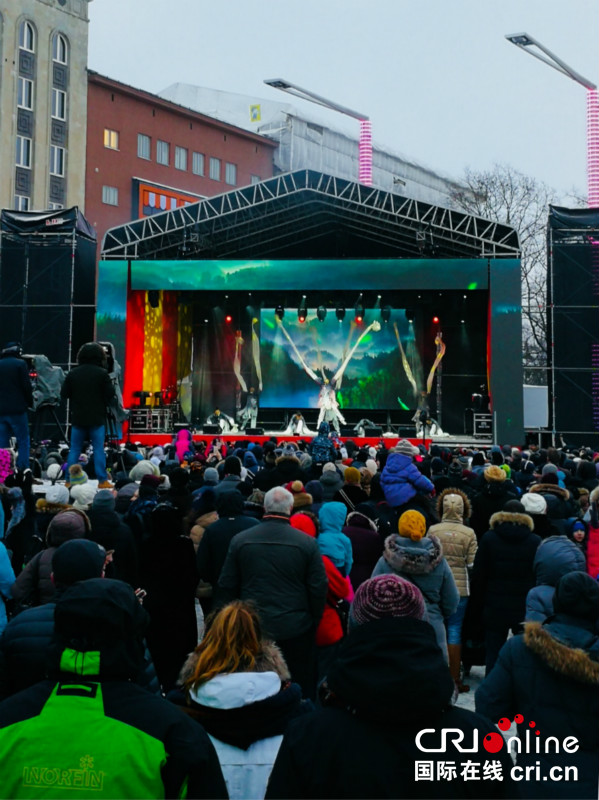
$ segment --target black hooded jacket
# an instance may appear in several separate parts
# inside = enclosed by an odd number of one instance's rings
[[[82,346],[77,354],[78,364],[67,375],[61,390],[61,397],[70,401],[72,424],[78,427],[94,427],[106,424],[106,408],[115,395],[115,390],[103,361],[104,354],[101,346],[96,343],[89,343]]]
[[[50,654],[55,680],[42,681],[0,703],[0,780],[5,796],[48,796],[47,786],[40,792],[38,776],[44,774],[55,775],[57,796],[85,797],[93,793],[82,788],[88,779],[103,787],[104,795],[114,797],[179,796],[187,780],[189,798],[227,798],[226,788],[215,751],[208,737],[200,727],[161,697],[152,695],[130,681],[141,667],[143,656],[143,634],[147,624],[147,616],[130,587],[119,581],[92,579],[71,586],[58,601],[55,613],[55,641]],[[81,787],[79,792],[66,791],[70,789]]]
[[[286,732],[269,781],[266,798],[435,798],[504,797],[510,783],[507,769],[511,762],[505,755],[492,756],[502,762],[504,781],[464,781],[460,775],[462,763],[469,759],[480,762],[488,758],[481,739],[495,728],[490,721],[478,714],[451,706],[453,682],[432,628],[427,622],[409,618],[388,618],[367,623],[353,630],[343,642],[327,679],[329,695],[324,698],[325,708],[291,722]],[[464,732],[465,740],[471,746],[474,730],[478,731],[478,752],[460,753],[451,746],[451,753],[420,752],[416,744],[417,735],[423,728],[457,728]],[[449,781],[415,780],[415,761],[429,761],[452,760],[457,765],[457,779]],[[438,733],[428,740],[427,746],[438,746]]]

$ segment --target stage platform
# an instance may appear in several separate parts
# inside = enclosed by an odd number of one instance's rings
[[[250,441],[263,445],[266,441],[275,438],[278,444],[303,441],[310,442],[314,436],[309,435],[299,436],[286,435],[280,431],[266,432],[262,435],[247,435],[243,433],[236,433],[224,434],[219,437],[228,444],[232,444],[238,441]],[[457,448],[488,449],[494,444],[491,440],[478,437],[466,436],[445,436],[427,438],[424,442],[427,449],[433,444],[452,449]],[[411,437],[400,437],[396,435],[384,434],[379,437],[340,437],[341,441],[353,440],[359,447],[366,446],[377,446],[382,440],[387,449],[394,447],[401,438],[406,438],[415,446],[422,444],[423,440]],[[172,442],[174,438],[173,434],[155,432],[140,434],[132,433],[127,441],[138,442],[145,446],[163,446]],[[193,433],[193,440],[197,442],[202,441],[209,443],[215,438],[214,434]]]

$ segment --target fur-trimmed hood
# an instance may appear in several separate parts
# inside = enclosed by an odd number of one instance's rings
[[[524,644],[552,670],[574,681],[599,687],[599,663],[592,660],[589,654],[582,649],[570,647],[553,637],[541,622],[529,622],[524,624]]]
[[[280,467],[283,464],[288,463],[292,464],[296,467],[300,467],[300,462],[298,458],[294,456],[286,454],[281,454],[283,455],[278,456],[275,461],[276,465]]]
[[[527,514],[514,512],[500,511],[492,515],[489,522],[490,529],[496,529],[499,525],[508,524],[514,526],[525,526],[532,532],[534,532],[534,522],[531,516]]]
[[[35,508],[37,513],[49,514],[53,515],[70,508],[70,504],[56,503],[49,502],[44,498],[40,498],[36,501]]]
[[[528,487],[528,491],[532,493],[551,494],[563,500],[568,500],[570,496],[570,492],[566,489],[554,484],[547,484],[541,483],[539,484],[532,484]]]
[[[591,491],[589,499],[591,503],[596,502],[594,501],[599,501],[599,486],[597,487]]]
[[[251,672],[276,672],[282,681],[289,681],[291,676],[288,668],[281,651],[272,641],[264,641],[261,653],[257,657],[255,665]],[[179,674],[178,683],[182,686],[192,676],[195,665],[198,659],[198,653],[194,650],[187,658]]]
[[[353,527],[371,530],[378,533],[378,529],[375,521],[359,511],[352,511],[347,516],[345,526],[348,527]]]
[[[435,536],[430,534],[416,542],[396,534],[392,534],[385,540],[383,556],[394,571],[422,575],[431,573],[439,565],[443,558],[442,546],[440,540]]]
[[[462,522],[471,518],[471,505],[468,497],[462,490],[452,487],[448,487],[439,494],[437,501],[437,510],[439,518],[445,521],[451,521]],[[458,503],[454,504],[449,501],[445,504],[446,508],[444,508],[444,499],[450,495],[458,495],[462,501],[463,511],[461,515],[459,513]]]

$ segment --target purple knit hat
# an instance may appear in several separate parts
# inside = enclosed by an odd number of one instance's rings
[[[12,468],[12,464],[11,451],[7,449],[0,449],[0,483],[4,483],[5,479],[13,472]]]
[[[388,617],[412,617],[418,619],[424,619],[426,611],[424,601],[421,591],[412,583],[394,574],[384,574],[369,579],[360,585],[356,591],[350,610],[349,620],[351,628],[375,620]]]

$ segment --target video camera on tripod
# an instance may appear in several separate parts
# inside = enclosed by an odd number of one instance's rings
[[[46,406],[59,406],[61,401],[61,389],[65,379],[65,374],[62,368],[53,365],[45,355],[22,354],[22,358],[27,364],[33,392],[33,410],[37,411]]]

